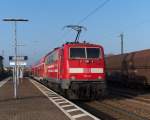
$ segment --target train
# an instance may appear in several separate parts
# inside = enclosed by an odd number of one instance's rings
[[[7,77],[11,75],[11,70],[9,68],[9,70],[5,68],[4,67],[4,61],[3,63],[4,57],[2,56],[0,56],[0,81]]]
[[[3,62],[3,58],[4,57],[0,56],[0,80],[2,80],[4,76],[3,73],[4,73]]]
[[[67,42],[60,47],[54,49],[43,57],[35,64],[32,67],[32,77],[33,77],[37,80],[47,85],[52,89],[57,92],[58,92],[63,95],[69,99],[75,100],[78,99],[86,100],[93,99],[99,99],[100,97],[105,95],[106,88],[105,73],[104,48],[100,45],[88,43],[84,41],[85,42]]]
[[[150,83],[150,49],[145,49],[147,50],[142,50],[133,52],[116,55],[112,55],[105,57],[106,68],[107,80],[110,83],[119,83],[128,86],[135,86],[133,87],[140,86],[145,86],[149,87]]]

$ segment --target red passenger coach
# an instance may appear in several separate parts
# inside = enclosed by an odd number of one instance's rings
[[[45,76],[45,69],[44,71],[45,67],[45,57],[44,57],[39,61],[38,62],[38,63],[32,66],[32,76],[38,80],[42,80]]]
[[[98,98],[102,95],[104,95],[105,89],[106,88],[105,81],[105,71],[104,56],[104,52],[103,47],[99,45],[91,44],[85,42],[83,43],[75,42],[71,42],[63,45],[62,47],[56,48],[41,59],[40,62],[32,67],[32,73],[35,77],[41,81],[46,83],[53,89],[62,93],[71,99],[93,99]]]

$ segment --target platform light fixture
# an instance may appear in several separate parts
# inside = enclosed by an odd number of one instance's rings
[[[13,81],[14,85],[14,98],[17,98],[17,86],[18,76],[18,72],[17,68],[18,70],[17,61],[17,22],[27,22],[30,20],[26,19],[19,19],[9,18],[5,18],[7,19],[3,19],[3,21],[8,22],[13,22],[14,24],[14,38],[15,44],[14,42],[15,46],[14,48],[15,56],[15,63],[14,72],[13,79],[14,83]]]

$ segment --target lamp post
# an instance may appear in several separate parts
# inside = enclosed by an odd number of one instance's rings
[[[17,98],[17,87],[18,75],[18,71],[17,58],[17,22],[26,22],[30,20],[24,19],[3,19],[3,21],[8,22],[13,22],[14,24],[14,37],[15,45],[14,49],[15,57],[15,61],[14,74],[13,78],[14,88],[14,98]]]
[[[121,42],[121,54],[124,54],[124,34],[122,33],[120,34]]]

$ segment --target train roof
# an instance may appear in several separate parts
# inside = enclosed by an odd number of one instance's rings
[[[77,46],[75,45],[84,46],[92,46],[96,47],[94,46],[99,47],[103,47],[100,45],[96,44],[92,44],[84,41],[83,43],[79,42],[67,42],[60,47],[54,48],[51,52],[47,53],[44,57],[45,58],[52,53],[52,52],[64,47],[65,46]]]
[[[92,44],[88,42],[84,41],[82,42],[67,42],[64,44],[62,45],[73,46],[79,45],[80,47],[80,45],[83,46],[92,46],[103,47],[100,45],[96,44]]]
[[[147,54],[150,55],[150,49],[144,49],[146,50],[141,50],[137,51],[129,52],[122,54],[112,55],[105,57],[108,58],[120,56],[124,56],[130,54],[141,54],[142,56]]]
[[[103,47],[100,45],[96,44],[92,44],[85,41],[81,42],[83,43],[79,42],[67,42],[60,47],[55,48],[44,56],[37,62],[32,66],[35,66],[41,64],[45,61],[46,57],[52,53],[53,52],[59,49],[64,47],[65,46],[70,46],[68,47],[73,46],[78,46],[76,45],[83,46],[88,46],[93,47],[91,46],[98,47]]]
[[[43,56],[41,59],[31,66],[33,67],[37,65],[42,64],[45,60],[46,56]]]

